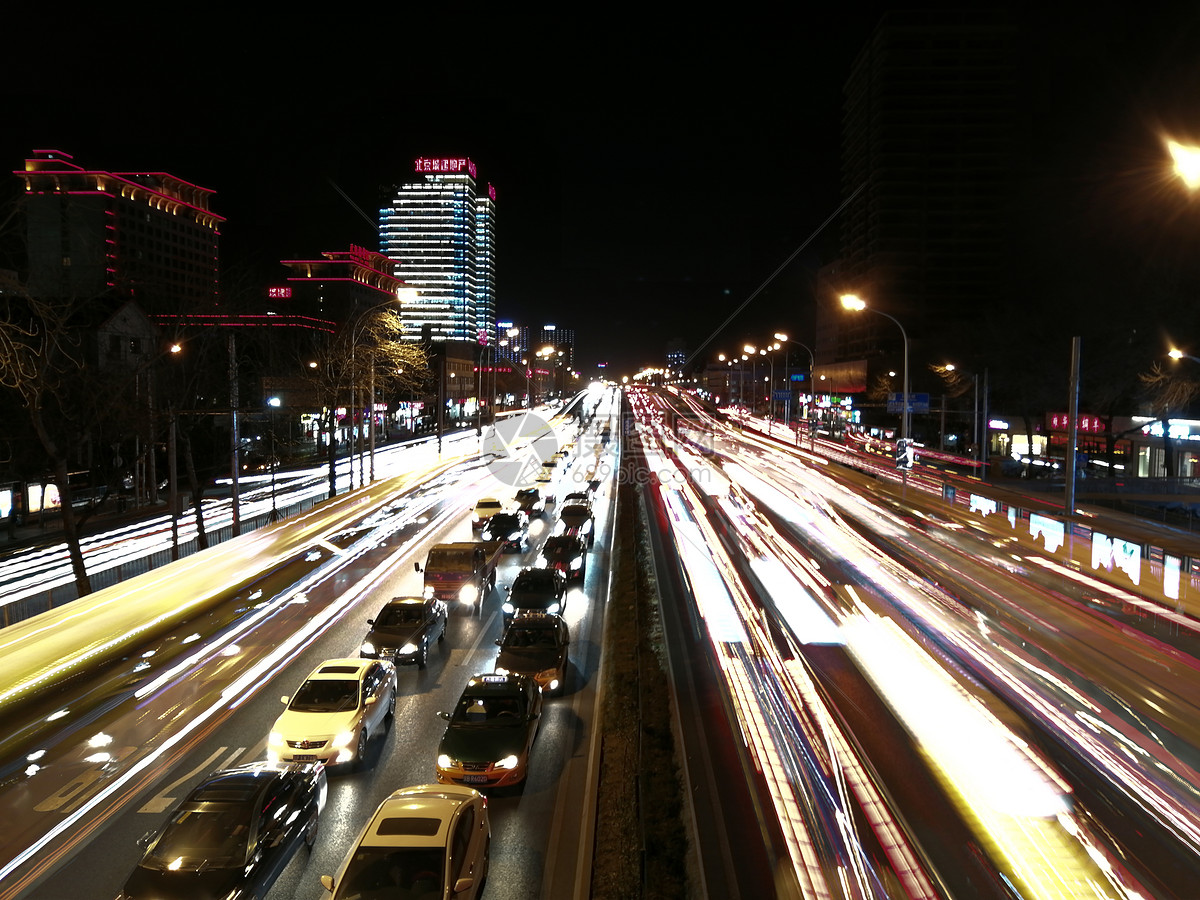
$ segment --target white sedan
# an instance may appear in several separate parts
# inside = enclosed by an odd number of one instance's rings
[[[399,789],[382,802],[344,860],[336,876],[322,875],[321,882],[335,899],[413,897],[464,900],[474,900],[482,894],[488,871],[490,848],[490,828],[487,799],[476,790],[460,786],[429,784]]]
[[[371,736],[387,730],[394,715],[396,700],[396,670],[392,663],[381,660],[346,658],[326,660],[310,674],[294,696],[281,699],[288,706],[273,726],[268,739],[268,759],[273,762],[322,762],[328,764],[362,763]]]

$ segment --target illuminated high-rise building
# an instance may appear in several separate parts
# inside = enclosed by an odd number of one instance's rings
[[[380,210],[380,251],[400,264],[398,275],[418,294],[403,306],[406,334],[418,340],[427,328],[434,340],[482,342],[495,332],[495,190],[490,184],[481,192],[477,190],[476,165],[468,158],[417,158],[414,167],[417,178],[397,187],[389,205]]]

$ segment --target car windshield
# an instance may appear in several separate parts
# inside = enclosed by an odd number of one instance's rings
[[[453,571],[464,569],[468,570],[472,567],[474,547],[457,549],[440,549],[436,548],[430,552],[427,564],[427,569],[439,569]]]
[[[495,695],[485,696],[467,694],[460,698],[452,719],[452,724],[487,727],[504,726],[519,724],[522,719],[520,698],[516,696],[499,696]]]
[[[544,648],[557,646],[554,629],[543,627],[530,627],[510,626],[503,639],[502,648],[508,649]]]
[[[519,490],[516,495],[516,498],[521,501],[535,501],[539,499],[539,495],[537,489],[533,488]]]
[[[305,682],[292,699],[289,708],[294,711],[311,712],[335,712],[357,708],[359,701],[359,684],[358,680],[334,679],[314,679]]]
[[[232,804],[205,803],[200,809],[185,808],[175,814],[143,862],[148,867],[192,870],[204,865],[208,867],[237,867],[245,864],[250,827],[250,816],[248,807]]]
[[[442,897],[444,865],[444,850],[424,848],[358,847],[350,860],[334,896],[336,900],[380,900],[396,898]]]
[[[375,621],[374,627],[383,629],[407,627],[420,624],[423,620],[423,608],[419,605],[404,605],[385,608]]]
[[[480,501],[476,507],[476,512],[485,514],[492,513],[502,510],[502,504],[497,500],[491,500],[489,501]]]
[[[556,582],[548,578],[529,579],[518,579],[511,590],[511,601],[515,606],[544,608],[557,601],[558,595],[556,588]]]
[[[493,516],[491,522],[492,528],[503,529],[511,528],[515,529],[520,527],[520,518],[513,514],[501,513]]]
[[[580,546],[577,540],[573,539],[552,538],[548,539],[544,547],[544,553],[549,558],[559,559],[570,558],[580,553]]]
[[[560,516],[563,522],[569,525],[578,525],[587,521],[591,516],[590,510],[583,506],[568,506],[561,511]]]

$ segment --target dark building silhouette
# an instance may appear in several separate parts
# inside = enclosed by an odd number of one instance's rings
[[[219,228],[224,219],[210,210],[209,201],[214,192],[164,172],[113,172],[86,169],[73,162],[71,155],[55,150],[34,150],[23,169],[14,173],[24,181],[28,267],[27,289],[36,296],[86,298],[108,294],[134,300],[148,313],[202,312],[217,307],[219,284]]]
[[[900,328],[881,315],[843,311],[838,300],[841,293],[852,293],[901,322],[910,340],[912,390],[921,390],[926,363],[962,362],[986,335],[989,315],[1005,302],[1005,269],[1012,264],[1008,202],[1023,145],[1017,106],[1017,32],[1006,13],[967,9],[948,11],[892,12],[885,14],[857,58],[845,87],[843,129],[843,189],[846,197],[858,191],[841,216],[841,257],[820,279],[817,362],[868,361],[873,379],[879,371],[901,369],[903,349]]]

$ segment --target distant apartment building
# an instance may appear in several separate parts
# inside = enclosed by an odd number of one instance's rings
[[[197,312],[217,308],[219,296],[219,229],[224,219],[209,208],[213,191],[162,171],[118,172],[83,168],[70,155],[57,150],[36,150],[15,175],[24,181],[28,268],[27,290],[37,296],[86,298],[108,294],[136,302],[148,313]]]
[[[495,189],[490,183],[481,190],[476,183],[476,165],[468,158],[418,158],[414,164],[414,179],[396,187],[390,202],[380,210],[380,252],[399,263],[398,276],[418,293],[404,308],[406,331],[416,339],[426,332],[434,340],[485,343],[495,331],[496,314]]]
[[[288,271],[283,284],[268,288],[268,302],[272,310],[343,323],[358,311],[384,304],[395,304],[395,308],[403,313],[404,305],[416,301],[414,293],[396,273],[398,268],[396,261],[380,253],[351,244],[349,250],[323,251],[317,259],[281,260]]]

